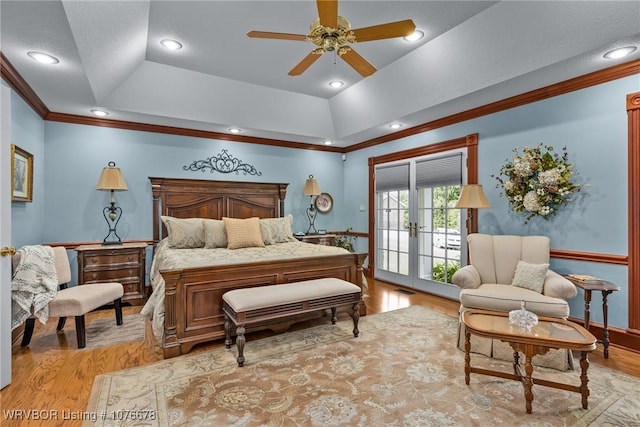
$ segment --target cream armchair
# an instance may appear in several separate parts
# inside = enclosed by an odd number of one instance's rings
[[[577,296],[577,289],[571,282],[548,268],[550,253],[550,238],[543,236],[526,236],[471,234],[467,237],[470,264],[459,269],[452,277],[452,282],[461,288],[460,295],[460,312],[469,309],[480,309],[504,312],[520,309],[523,300],[526,305],[526,309],[540,316],[567,318],[569,314],[569,306],[566,300]],[[511,359],[513,352],[506,344],[493,342],[493,340],[483,340],[474,337],[472,341],[472,351],[507,360]],[[542,365],[563,369],[570,369],[573,361],[571,357],[560,360],[555,356],[556,360]],[[461,346],[463,334],[459,334],[457,345]]]

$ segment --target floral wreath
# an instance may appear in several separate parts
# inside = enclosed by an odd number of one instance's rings
[[[566,147],[562,147],[562,154],[555,152],[552,146],[539,144],[534,147],[524,147],[521,156],[518,148],[514,148],[514,156],[503,165],[498,176],[494,176],[499,183],[495,186],[502,189],[510,204],[513,211],[526,213],[526,222],[536,216],[540,216],[546,219],[557,212],[559,207],[572,201],[571,194],[581,190],[581,185],[571,182],[572,166],[569,162]]]

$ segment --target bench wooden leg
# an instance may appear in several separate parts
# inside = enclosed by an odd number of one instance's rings
[[[353,304],[352,308],[353,312],[352,312],[351,316],[353,320],[354,329],[353,330],[354,337],[358,337],[359,333],[358,327],[358,323],[360,315],[359,306],[361,305],[357,302]]]
[[[336,307],[331,307],[331,322],[332,324],[336,324],[337,320],[337,311]]]
[[[230,349],[232,343],[231,336],[231,322],[229,317],[226,312],[224,312],[224,316],[225,324],[224,322],[225,340],[225,347],[226,349]]]
[[[236,329],[236,342],[238,353],[237,360],[239,367],[243,367],[245,359],[243,354],[244,350],[244,346],[246,339],[244,335],[245,331],[244,325],[238,325]]]

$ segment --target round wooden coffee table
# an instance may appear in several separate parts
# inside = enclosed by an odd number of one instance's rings
[[[587,409],[588,405],[587,400],[589,395],[587,374],[589,363],[587,354],[596,348],[596,338],[580,325],[561,319],[540,317],[538,324],[529,331],[510,325],[507,313],[503,313],[478,310],[468,310],[463,312],[461,316],[465,329],[465,382],[469,386],[471,373],[494,376],[523,382],[526,405],[526,412],[530,414],[532,410],[532,403],[534,395],[532,389],[533,384],[545,386],[580,393],[582,397],[582,408]],[[580,351],[581,382],[579,386],[544,380],[532,377],[533,371],[532,360],[534,356],[546,354],[552,348],[568,349],[574,351]],[[471,335],[475,335],[508,342],[514,351],[514,374],[475,367],[471,367],[470,361]],[[518,352],[525,354],[524,374],[521,369]]]

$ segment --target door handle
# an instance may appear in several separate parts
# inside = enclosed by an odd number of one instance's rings
[[[13,246],[9,247],[4,247],[0,249],[0,256],[13,256],[16,252],[16,251],[15,247],[11,247]]]

